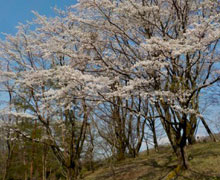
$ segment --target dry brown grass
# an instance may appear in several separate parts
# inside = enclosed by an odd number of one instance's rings
[[[170,148],[168,147],[161,147],[159,153],[155,153],[152,149],[149,155],[147,155],[146,152],[141,153],[136,159],[129,158],[121,162],[115,163],[113,169],[108,166],[98,168],[94,173],[86,172],[84,179],[87,180],[161,180],[166,179],[167,175],[174,170],[177,166],[177,161]],[[199,143],[192,146],[188,146],[186,150],[189,158],[189,170],[183,171],[177,176],[173,179],[184,180],[182,179],[195,180],[220,180],[220,143],[213,143],[210,142],[206,143]]]

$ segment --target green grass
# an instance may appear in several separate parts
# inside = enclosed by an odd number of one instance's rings
[[[136,159],[129,158],[123,161],[116,163],[111,167],[108,163],[106,166],[98,168],[94,173],[86,172],[84,178],[86,180],[161,180],[166,179],[172,172],[174,175],[174,179],[181,180],[185,179],[192,180],[220,180],[220,143],[213,143],[210,142],[206,143],[199,143],[192,146],[187,146],[186,150],[188,158],[189,169],[184,171],[180,171],[179,175],[175,175],[174,170],[177,168],[177,160],[170,147],[161,147],[159,152],[157,153],[151,150],[149,155],[146,154],[146,152],[142,152]]]

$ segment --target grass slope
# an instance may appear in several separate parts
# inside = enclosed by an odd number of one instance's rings
[[[99,168],[93,173],[90,172],[86,173],[85,180],[167,180],[170,175],[174,174],[173,178],[169,179],[175,179],[181,180],[185,179],[192,180],[220,180],[220,143],[213,143],[210,142],[206,143],[199,143],[192,146],[187,146],[186,150],[189,160],[189,170],[181,171],[178,176],[173,172],[177,166],[177,161],[175,156],[170,148],[171,147],[161,147],[159,152],[155,153],[152,149],[149,155],[146,154],[146,152],[142,153],[136,159],[129,158],[121,162],[115,163],[114,166],[107,165]]]

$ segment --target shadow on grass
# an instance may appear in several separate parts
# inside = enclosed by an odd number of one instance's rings
[[[165,148],[155,155],[153,152],[151,156],[147,156],[143,155],[141,159],[132,160],[126,163],[126,161],[114,168],[114,172],[110,170],[106,171],[102,175],[96,176],[94,180],[110,180],[114,179],[113,176],[117,180],[129,180],[133,179],[140,180],[164,180],[168,177],[170,173],[174,172],[177,167],[177,160],[175,156],[170,149]],[[218,171],[218,160],[220,153],[217,147],[215,147],[219,144],[208,144],[206,148],[203,144],[196,144],[193,149],[189,147],[187,152],[188,156],[188,160],[190,165],[189,169],[184,171],[180,171],[180,174],[176,175],[174,173],[174,179],[179,180],[220,180],[220,171]],[[207,164],[207,168],[202,165],[204,163],[203,159],[209,161]],[[215,162],[215,169],[209,167],[213,165],[212,161]],[[211,149],[207,147],[213,147]]]
[[[198,179],[211,180],[220,180],[220,174],[216,174],[214,175],[210,173],[209,175],[208,172],[205,172],[205,174],[194,170],[192,169],[187,170],[190,172],[191,172],[192,176],[193,174],[194,176],[200,178]]]
[[[139,179],[136,180],[145,180],[154,179],[161,180],[165,178],[170,172],[171,171],[175,169],[177,165],[175,164],[173,164],[173,160],[172,156],[167,156],[166,159],[167,161],[165,163],[161,164],[159,164],[156,160],[152,159],[149,160],[144,163],[145,166],[152,167],[151,171],[149,171],[145,174],[137,178]]]

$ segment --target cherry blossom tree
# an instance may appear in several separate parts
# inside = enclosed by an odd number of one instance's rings
[[[42,45],[46,38],[52,37],[55,38],[55,36],[51,34],[53,32],[40,30],[32,31],[26,26],[21,25],[16,36],[7,36],[7,40],[1,43],[1,53],[3,58],[9,62],[10,72],[2,72],[2,75],[9,78],[10,83],[14,83],[13,95],[17,97],[10,106],[1,112],[14,117],[21,118],[31,119],[33,124],[38,128],[44,130],[41,137],[31,136],[32,132],[25,132],[19,129],[19,124],[23,122],[18,122],[16,127],[12,126],[11,129],[26,139],[30,139],[34,142],[42,143],[49,146],[57,159],[62,166],[68,180],[75,178],[79,175],[80,163],[80,155],[83,150],[83,145],[86,138],[88,123],[89,125],[89,115],[90,111],[84,98],[78,99],[79,95],[77,95],[82,89],[83,83],[82,72],[73,68],[69,64],[69,60],[61,54],[55,53],[52,58],[46,57],[48,55],[36,47]]]
[[[80,0],[78,4],[71,7],[66,11],[59,11],[59,16],[52,18],[48,18],[35,13],[36,19],[31,27],[20,25],[16,36],[8,35],[6,41],[0,43],[0,55],[3,62],[9,62],[10,72],[6,71],[0,72],[4,76],[10,78],[10,82],[14,84],[14,94],[23,100],[21,105],[15,103],[8,108],[8,114],[30,118],[40,124],[45,131],[43,139],[48,144],[63,167],[68,179],[76,178],[78,174],[81,154],[86,136],[91,114],[95,106],[102,104],[99,108],[105,108],[104,103],[109,103],[113,105],[112,120],[118,123],[117,118],[122,116],[118,109],[128,112],[124,117],[138,117],[133,119],[137,124],[150,118],[159,118],[174,151],[178,158],[180,167],[187,168],[185,149],[187,142],[193,143],[199,117],[205,125],[204,119],[199,112],[199,99],[201,95],[201,91],[219,81],[219,54],[218,50],[220,34],[219,11],[219,2],[215,0],[119,0]],[[125,102],[139,101],[148,102],[148,106],[127,106]],[[152,117],[147,109],[149,106],[154,107],[156,117]],[[23,110],[15,113],[15,109],[19,107]]]
[[[116,96],[127,97],[141,95],[142,98],[150,98],[152,104],[154,104],[160,117],[161,121],[176,155],[180,160],[180,165],[187,169],[184,148],[188,140],[192,143],[195,130],[197,126],[197,119],[200,118],[204,121],[199,112],[199,98],[202,90],[220,80],[218,67],[219,59],[219,53],[217,49],[219,42],[219,2],[206,0],[204,1],[176,1],[172,0],[168,1],[111,1],[107,0],[99,1],[84,1],[82,0],[77,7],[81,10],[79,21],[94,29],[94,34],[91,39],[91,43],[99,71],[102,67],[110,79],[115,82],[115,86],[114,91],[109,90],[106,96]],[[109,76],[114,73],[113,77]]]

